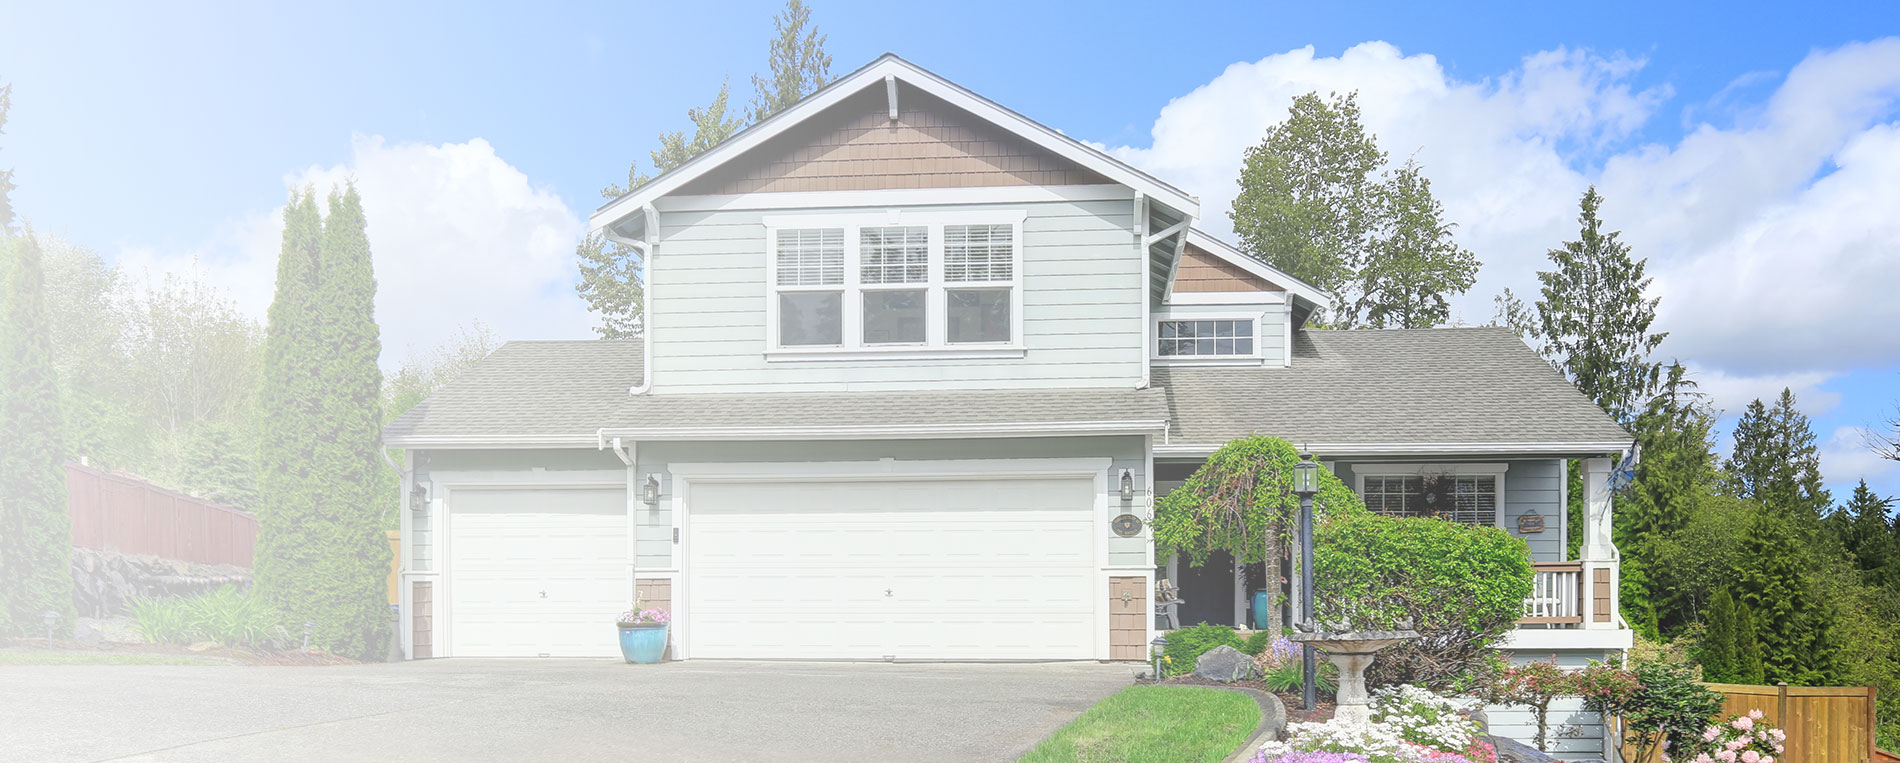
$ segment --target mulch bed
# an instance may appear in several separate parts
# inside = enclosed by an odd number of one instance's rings
[[[1330,719],[1334,715],[1335,704],[1322,696],[1315,710],[1309,711],[1303,709],[1302,695],[1297,691],[1283,692],[1271,690],[1263,681],[1253,680],[1225,683],[1214,681],[1190,674],[1167,679],[1163,683],[1167,685],[1180,685],[1245,688],[1272,694],[1278,697],[1286,708],[1289,722],[1300,722],[1322,721]]]
[[[91,642],[37,638],[0,639],[0,645],[10,649],[67,652],[89,652],[190,657],[205,658],[252,666],[324,666],[361,664],[356,660],[315,650],[307,652],[297,649],[276,651],[233,648],[210,645],[139,644],[107,641]]]

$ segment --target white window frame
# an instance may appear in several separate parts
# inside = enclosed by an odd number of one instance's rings
[[[873,212],[766,216],[765,342],[767,360],[818,360],[847,356],[874,356],[880,358],[929,357],[1023,357],[1024,252],[1023,233],[1026,210],[925,211],[889,209]],[[844,233],[845,282],[837,287],[778,286],[777,245],[780,230],[839,227]],[[993,225],[1008,224],[1012,228],[1011,277],[1008,281],[952,282],[945,281],[944,228],[951,225]],[[922,284],[865,284],[862,280],[861,229],[920,225],[928,229],[928,279]],[[1010,338],[1007,342],[951,344],[948,340],[947,289],[1009,288],[1010,292]],[[841,344],[833,346],[780,345],[778,295],[783,291],[826,291],[841,290]],[[863,339],[863,297],[868,291],[925,289],[926,290],[926,341],[921,344],[864,344]]]
[[[1157,365],[1228,365],[1257,366],[1264,362],[1261,331],[1262,327],[1261,313],[1159,313],[1151,317],[1149,329],[1149,342],[1152,362]],[[1167,322],[1187,322],[1192,321],[1246,321],[1252,324],[1253,351],[1247,354],[1197,356],[1165,356],[1160,353],[1159,326]]]
[[[1494,477],[1496,488],[1496,526],[1517,537],[1507,525],[1506,517],[1508,513],[1506,475],[1509,465],[1505,463],[1402,464],[1396,463],[1353,464],[1355,494],[1363,499],[1366,477],[1424,477],[1428,476],[1479,477]]]

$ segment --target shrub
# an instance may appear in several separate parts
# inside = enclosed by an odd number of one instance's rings
[[[1435,689],[1448,688],[1457,677],[1481,668],[1495,641],[1514,627],[1533,582],[1527,544],[1497,528],[1471,526],[1439,519],[1386,517],[1350,508],[1330,512],[1316,532],[1315,604],[1322,622],[1349,622],[1359,628],[1394,629],[1409,621],[1420,637],[1383,650],[1368,671],[1368,681],[1374,685],[1413,683]]]
[[[1743,716],[1732,717],[1726,722],[1707,726],[1702,734],[1693,763],[1773,763],[1784,751],[1785,731],[1760,722],[1764,716],[1762,710],[1756,709]],[[1676,757],[1686,757],[1682,752]]]
[[[1281,641],[1287,641],[1286,637],[1264,630],[1259,630],[1251,633],[1241,650],[1247,654],[1258,657]]]
[[[1635,751],[1631,763],[1651,763],[1664,748],[1658,742],[1666,742],[1666,749],[1686,752],[1698,749],[1707,723],[1720,711],[1722,700],[1720,695],[1697,682],[1693,669],[1689,665],[1657,661],[1638,664],[1632,674],[1634,689],[1611,691],[1592,691],[1593,683],[1586,680],[1583,686],[1586,709],[1606,715],[1624,718],[1624,746]],[[1615,669],[1602,667],[1599,672]]]
[[[1250,640],[1249,649],[1253,647],[1255,641],[1266,641],[1255,658],[1255,664],[1261,671],[1264,684],[1272,691],[1290,691],[1302,688],[1304,675],[1303,652],[1300,645],[1283,636],[1268,640],[1260,638],[1265,632],[1256,632]],[[1315,687],[1321,692],[1328,694],[1336,692],[1338,671],[1337,666],[1322,660],[1317,663]]]
[[[1493,675],[1491,681],[1478,692],[1486,700],[1498,704],[1524,706],[1532,711],[1536,728],[1534,743],[1538,750],[1548,752],[1548,712],[1550,703],[1557,697],[1578,693],[1576,676],[1551,661],[1535,661],[1520,665],[1512,665]]]
[[[227,647],[272,649],[289,647],[293,640],[284,625],[281,613],[252,592],[245,592],[225,585],[216,591],[195,597],[163,600],[135,600],[130,605],[141,636],[153,643],[188,644],[208,641]]]
[[[1479,738],[1480,730],[1477,723],[1466,714],[1474,709],[1475,702],[1440,696],[1420,687],[1407,685],[1379,689],[1373,693],[1370,704],[1373,722],[1395,727],[1404,741],[1445,753],[1460,754],[1475,760],[1495,756],[1495,752],[1488,750],[1488,744]]]
[[[1164,652],[1165,660],[1162,672],[1164,676],[1180,675],[1192,672],[1199,656],[1223,644],[1238,649],[1244,648],[1246,643],[1231,626],[1203,624],[1178,629],[1167,634],[1168,643]]]

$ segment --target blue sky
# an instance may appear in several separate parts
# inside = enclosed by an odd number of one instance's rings
[[[1297,91],[1358,88],[1371,125],[1392,154],[1421,156],[1463,239],[1486,263],[1478,287],[1458,304],[1460,318],[1482,323],[1499,288],[1529,292],[1544,249],[1574,230],[1574,198],[1592,181],[1605,187],[1608,219],[1651,259],[1671,336],[1662,352],[1690,361],[1726,409],[1792,385],[1813,414],[1837,494],[1864,473],[1885,493],[1900,493],[1900,471],[1856,454],[1852,429],[1877,423],[1900,402],[1900,309],[1885,302],[1900,273],[1900,230],[1877,219],[1894,208],[1900,105],[1900,6],[1890,3],[1778,5],[1741,3],[1549,5],[1249,3],[1179,9],[1157,4],[954,3],[937,9],[814,0],[839,74],[891,50],[1066,133],[1096,143],[1203,196],[1208,227],[1222,230],[1237,156]],[[450,339],[456,327],[479,319],[503,338],[585,335],[589,323],[572,294],[571,246],[597,193],[730,76],[736,102],[749,96],[777,2],[655,5],[193,4],[36,4],[8,8],[0,32],[0,78],[14,83],[14,108],[0,147],[0,165],[16,169],[14,203],[33,224],[144,272],[193,269],[256,312],[268,298],[268,263],[286,185],[357,179],[369,198],[389,364]]]

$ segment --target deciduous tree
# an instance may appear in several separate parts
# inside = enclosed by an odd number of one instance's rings
[[[770,44],[769,77],[752,76],[755,95],[750,107],[751,122],[762,121],[829,83],[832,58],[823,48],[827,37],[810,24],[810,9],[800,0],[788,0],[787,4],[774,19],[775,36]]]
[[[1458,245],[1451,235],[1455,224],[1445,220],[1441,203],[1431,193],[1430,183],[1415,160],[1409,160],[1390,175],[1379,189],[1377,225],[1358,274],[1360,294],[1354,312],[1370,328],[1428,328],[1443,325],[1450,315],[1448,296],[1465,292],[1473,285],[1480,264],[1474,254]]]

